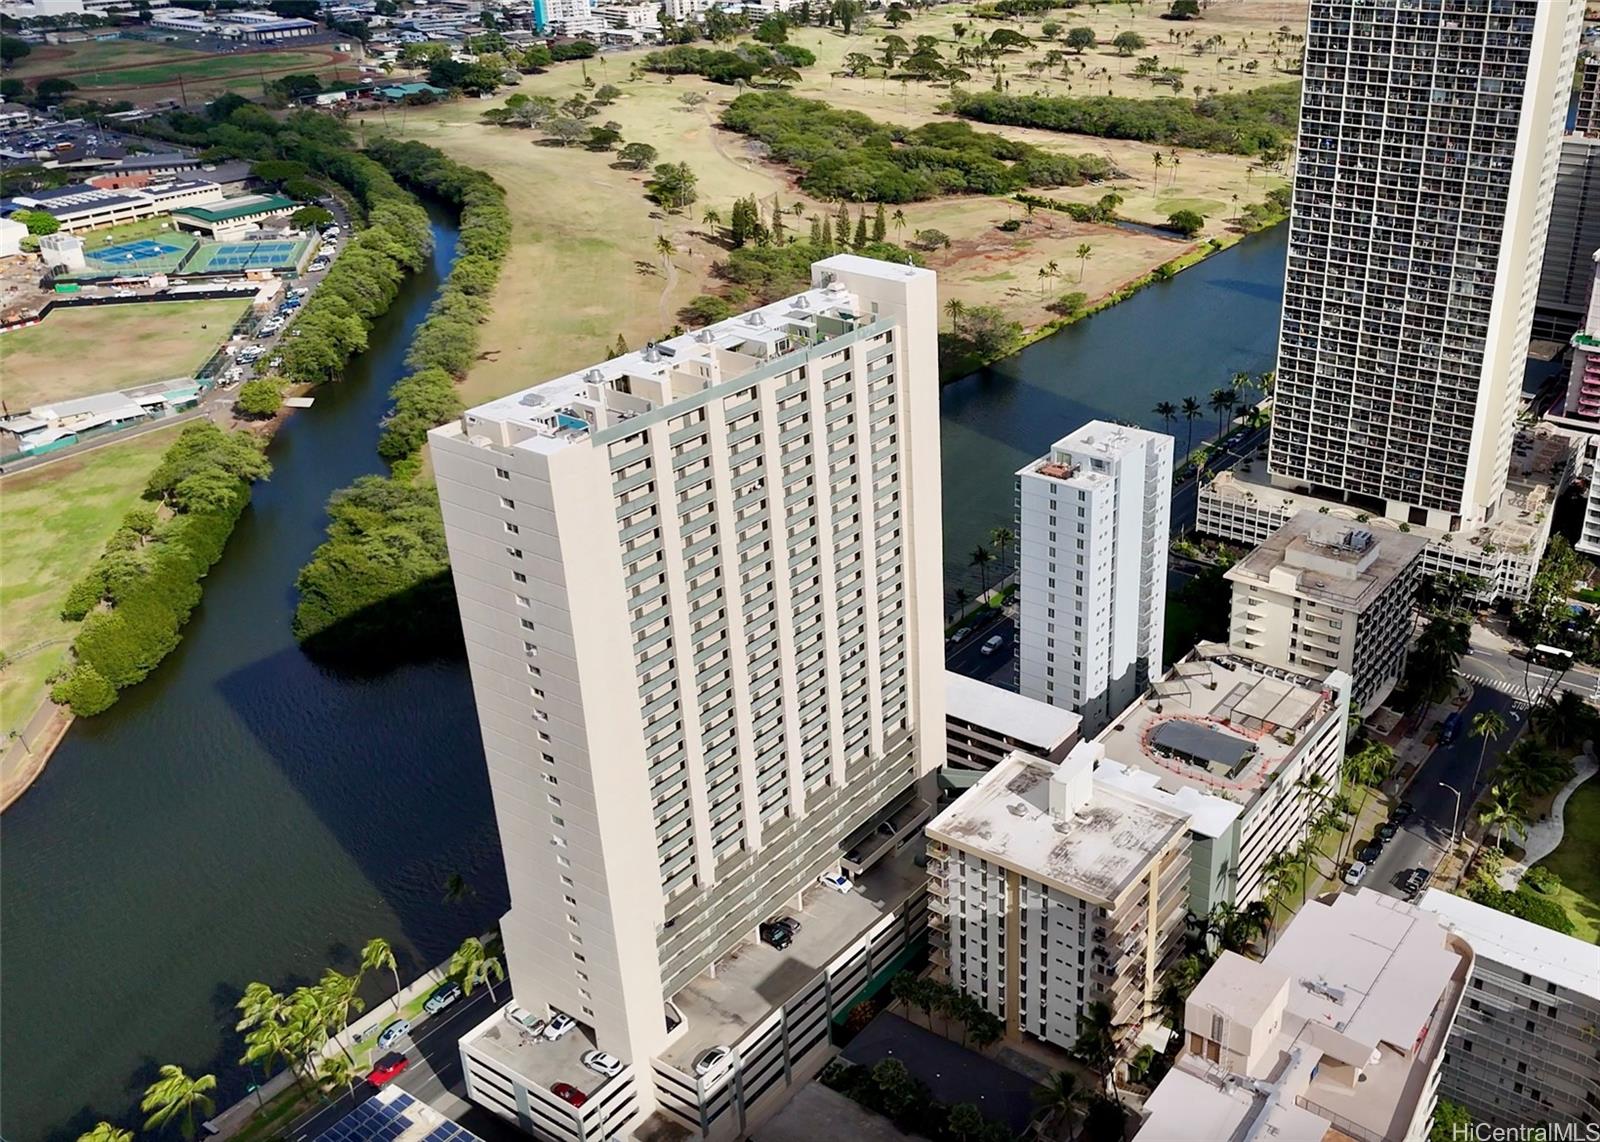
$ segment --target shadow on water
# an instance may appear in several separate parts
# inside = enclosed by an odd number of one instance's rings
[[[240,1065],[231,1003],[251,979],[288,987],[314,980],[329,963],[352,971],[357,947],[373,934],[391,940],[405,976],[443,957],[463,936],[484,930],[504,909],[506,890],[466,669],[460,660],[413,663],[382,674],[354,675],[308,659],[290,636],[295,574],[322,538],[327,496],[364,473],[382,471],[374,448],[391,383],[404,373],[405,351],[453,256],[456,230],[438,214],[433,264],[409,281],[341,383],[322,387],[313,408],[290,417],[270,447],[275,475],[257,488],[177,652],[106,714],[76,724],[34,789],[6,813],[0,848],[0,950],[5,970],[0,1029],[6,1081],[0,1135],[7,1139],[71,1139],[99,1118],[137,1126],[137,1096],[162,1062],[217,1075],[219,1105],[241,1096],[252,1079]],[[460,904],[444,903],[442,882],[459,871],[476,891]],[[388,995],[392,981],[376,979],[368,1000]]]

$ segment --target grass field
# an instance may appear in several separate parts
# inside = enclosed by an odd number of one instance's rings
[[[1576,927],[1575,936],[1589,943],[1600,943],[1600,778],[1591,778],[1574,792],[1566,804],[1564,815],[1565,832],[1562,844],[1540,864],[1558,874],[1564,886],[1554,897],[1565,909]]]
[[[671,328],[683,303],[714,286],[711,265],[726,254],[700,219],[708,208],[728,219],[734,198],[751,194],[805,207],[795,226],[803,231],[808,216],[834,207],[805,198],[788,171],[766,161],[742,138],[712,126],[737,91],[696,78],[656,76],[633,68],[642,53],[613,53],[524,78],[515,91],[564,99],[582,90],[583,77],[617,86],[624,95],[593,122],[615,119],[627,141],[649,142],[665,161],[686,161],[699,177],[699,201],[682,215],[667,214],[645,199],[646,174],[615,169],[614,156],[549,145],[537,132],[484,125],[480,114],[510,95],[367,115],[359,124],[365,133],[393,133],[438,146],[460,161],[490,172],[505,186],[514,217],[513,248],[483,340],[485,358],[472,370],[463,395],[470,402],[505,393],[601,358],[620,333],[632,347]],[[1057,212],[1039,211],[1015,233],[997,229],[1009,217],[1023,218],[1022,208],[1004,199],[972,196],[905,205],[904,239],[919,229],[941,229],[953,238],[952,247],[927,256],[941,276],[941,295],[970,305],[995,304],[1030,328],[1050,319],[1046,304],[1062,294],[1080,291],[1095,299],[1196,247],[1197,243],[1072,220]],[[1009,128],[1004,133],[1065,153],[1107,153],[1126,176],[1103,185],[1055,191],[1062,198],[1092,201],[1111,189],[1124,196],[1123,217],[1157,224],[1181,207],[1205,207],[1208,237],[1226,230],[1235,194],[1240,204],[1261,201],[1284,178],[1254,169],[1246,158],[1185,151],[1157,171],[1154,146]],[[884,27],[849,38],[823,28],[795,31],[791,38],[818,51],[819,61],[795,91],[870,113],[881,120],[913,123],[935,117],[936,92],[902,92],[855,80],[829,79],[829,60],[876,43]],[[1279,23],[1303,23],[1305,6],[1253,0],[1249,6],[1217,0],[1206,27],[1263,43]],[[1121,18],[1104,10],[1077,10],[1061,17],[1070,27],[1080,15],[1109,34]],[[901,31],[908,39],[935,25],[948,29],[956,14],[921,14]],[[678,250],[667,269],[654,243],[664,233]],[[1134,23],[1164,40],[1167,22],[1142,17]],[[698,108],[681,102],[690,91],[706,98]],[[1085,242],[1093,248],[1087,261],[1075,255]],[[1140,80],[1127,93],[1152,94]]]
[[[1280,39],[1280,27],[1302,36],[1306,26],[1305,0],[1213,0],[1203,19],[1184,22],[1161,20],[1165,2],[1142,3],[1133,13],[1125,3],[1057,10],[1020,21],[974,20],[961,5],[918,13],[895,32],[910,44],[923,34],[936,37],[941,58],[953,62],[956,47],[973,44],[1004,26],[1035,40],[1032,48],[1005,54],[999,78],[1010,95],[1112,95],[1144,98],[1175,93],[1129,74],[1140,56],[1159,55],[1162,66],[1186,69],[1184,94],[1239,91],[1292,79],[1274,65],[1289,65],[1298,58],[1299,44]],[[824,98],[834,106],[917,124],[938,116],[938,105],[949,96],[943,84],[901,83],[883,78],[846,78],[843,59],[852,52],[880,56],[883,37],[895,30],[876,13],[866,26],[856,25],[848,37],[836,29],[810,28],[791,31],[789,40],[816,53],[817,62],[793,88],[798,94]],[[1062,44],[1043,40],[1043,23],[1058,22],[1065,29],[1087,26],[1095,32],[1099,44],[1078,56]],[[1144,37],[1148,46],[1131,59],[1118,56],[1109,45],[1114,36],[1130,30]],[[991,87],[996,73],[969,68],[971,90]],[[1222,46],[1198,56],[1193,47],[1213,36],[1224,37]],[[1044,67],[1044,56],[1052,50],[1065,53],[1064,66]],[[1189,35],[1185,44],[1171,42],[1172,34]],[[965,37],[956,39],[955,25],[964,25]]]
[[[61,621],[58,611],[69,585],[98,554],[124,513],[137,502],[147,477],[179,430],[178,425],[0,480],[0,628],[8,661],[0,675],[0,732],[21,727],[45,695],[45,679],[63,662],[77,625]]]
[[[209,357],[250,303],[243,300],[215,300],[56,309],[37,325],[0,335],[0,394],[13,413],[50,401],[83,396],[151,381],[191,376]]]
[[[263,81],[293,73],[309,73],[324,77],[355,78],[355,66],[349,57],[326,46],[291,48],[257,52],[211,53],[173,44],[131,40],[111,40],[39,47],[7,72],[30,83],[51,76],[66,78],[97,97],[145,102],[188,96],[189,101],[227,91],[259,95]]]

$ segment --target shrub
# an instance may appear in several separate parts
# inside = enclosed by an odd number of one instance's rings
[[[1088,300],[1087,293],[1075,291],[1064,295],[1048,304],[1046,308],[1051,312],[1063,317],[1075,315],[1082,311]]]
[[[279,411],[283,399],[284,383],[279,377],[263,377],[250,380],[241,385],[236,397],[234,408],[241,415],[256,418],[271,417]]]
[[[102,712],[116,702],[116,689],[99,672],[89,665],[80,663],[52,687],[51,699],[58,704],[69,707],[75,716],[88,717]]]
[[[716,295],[703,294],[697,296],[684,306],[679,315],[688,325],[703,325],[726,319],[736,312],[730,302]]]
[[[1107,96],[1087,97],[1012,95],[988,91],[956,93],[952,106],[958,116],[996,125],[1019,126],[1239,154],[1252,155],[1279,148],[1293,140],[1298,123],[1299,83],[1284,83],[1243,92],[1220,94],[1197,101],[1174,97],[1140,99]]]
[[[1187,237],[1192,237],[1203,229],[1205,220],[1203,216],[1193,210],[1178,210],[1168,216],[1167,223],[1170,228]]]
[[[1023,224],[1019,219],[1008,219],[1003,222],[999,223],[997,228],[1004,232],[1018,232]]]
[[[1521,884],[1544,895],[1551,895],[1559,891],[1562,886],[1561,878],[1552,870],[1544,866],[1535,866],[1528,869],[1522,879]]]

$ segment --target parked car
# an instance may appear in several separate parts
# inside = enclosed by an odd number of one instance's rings
[[[316,273],[326,270],[329,266],[328,261],[319,257],[311,262],[308,268],[308,272]]]
[[[1405,875],[1400,886],[1409,894],[1414,896],[1420,893],[1426,886],[1431,877],[1429,870],[1420,867],[1409,870]]]
[[[818,877],[818,883],[840,893],[848,893],[853,889],[849,879],[839,873],[825,873]]]
[[[996,634],[991,636],[985,641],[980,649],[980,653],[985,656],[991,656],[1000,650],[1004,645],[1005,641],[1002,635]]]
[[[1377,834],[1381,841],[1385,843],[1392,839],[1397,834],[1399,826],[1396,822],[1390,820],[1380,825]]]
[[[584,1053],[581,1059],[584,1066],[598,1073],[612,1078],[621,1072],[623,1065],[618,1058],[600,1050],[591,1050]]]
[[[552,1093],[561,1099],[576,1107],[581,1106],[587,1101],[587,1094],[567,1082],[556,1082],[551,1088]]]
[[[545,1021],[535,1016],[530,1012],[523,1008],[514,1005],[507,1008],[505,1013],[506,1019],[516,1025],[524,1031],[534,1036],[541,1036],[545,1028]]]
[[[969,626],[963,626],[952,634],[949,641],[953,644],[960,643],[972,634],[972,628]]]
[[[442,985],[433,992],[424,1003],[424,1009],[429,1015],[436,1014],[457,1002],[462,997],[462,989],[456,982],[451,981]]]
[[[1412,802],[1406,801],[1400,801],[1391,809],[1390,820],[1401,823],[1407,820],[1414,814],[1415,808]]]
[[[719,1045],[709,1048],[697,1057],[694,1064],[694,1070],[697,1077],[704,1078],[720,1074],[731,1066],[733,1059],[731,1048]]]
[[[392,1022],[384,1028],[377,1041],[378,1048],[385,1051],[410,1034],[411,1028],[409,1021],[402,1018]]]
[[[1370,865],[1380,857],[1382,852],[1382,845],[1376,842],[1370,842],[1357,853],[1359,861]]]
[[[802,928],[801,923],[795,918],[791,916],[783,916],[775,922],[787,928],[792,936],[796,936],[801,932]]]
[[[759,927],[759,937],[762,942],[780,951],[788,947],[793,941],[792,933],[784,925],[774,922],[764,922]]]
[[[1368,867],[1367,863],[1357,859],[1349,868],[1344,875],[1343,879],[1345,884],[1352,886],[1359,885],[1367,871]]]
[[[408,1068],[409,1060],[407,1056],[398,1052],[391,1052],[381,1057],[366,1076],[366,1081],[375,1087],[382,1087]]]
[[[543,1038],[552,1041],[559,1040],[576,1028],[576,1022],[569,1016],[560,1012],[555,1012],[545,1026],[543,1032]]]

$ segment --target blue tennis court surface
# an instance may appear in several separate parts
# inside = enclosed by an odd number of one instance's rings
[[[112,245],[87,253],[87,257],[99,262],[111,265],[133,262],[156,260],[188,251],[189,244],[175,244],[147,238]]]
[[[260,241],[223,243],[202,247],[185,268],[192,272],[211,272],[252,268],[289,268],[294,266],[304,245],[304,240],[268,240]]]

